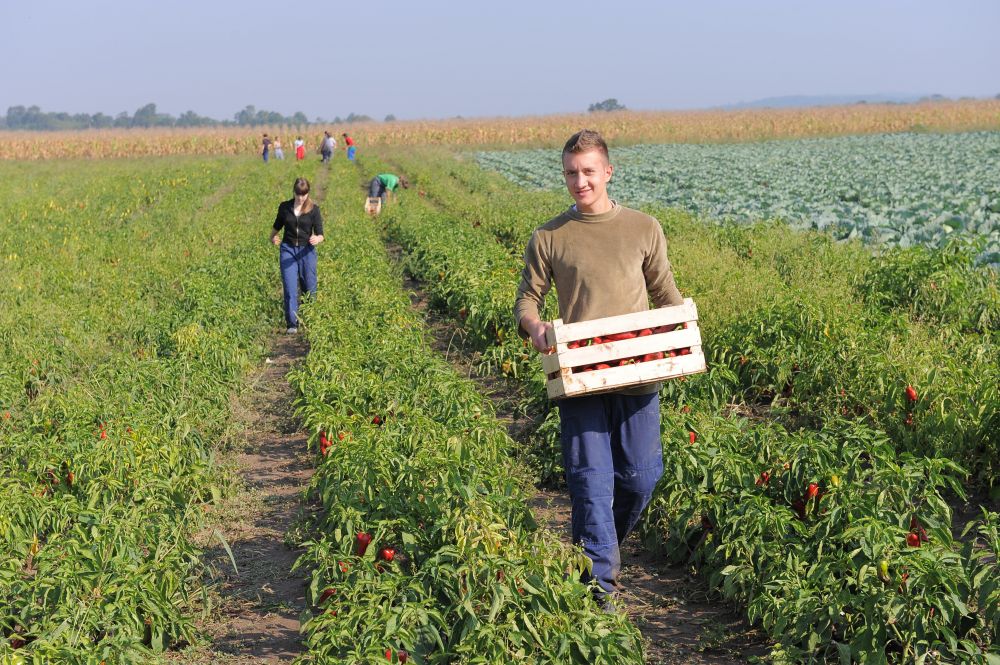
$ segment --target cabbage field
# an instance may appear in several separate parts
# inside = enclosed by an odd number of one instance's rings
[[[838,239],[859,238],[869,244],[908,247],[916,245],[941,246],[951,237],[963,236],[981,243],[980,261],[1000,266],[1000,131],[955,134],[892,134],[734,144],[685,144],[639,145],[613,149],[612,160],[616,168],[611,190],[614,197],[633,204],[659,204],[683,208],[709,218],[744,222],[778,218],[797,228],[826,230]],[[482,152],[475,155],[480,166],[500,172],[519,185],[533,188],[562,189],[558,151],[546,149],[509,152]]]

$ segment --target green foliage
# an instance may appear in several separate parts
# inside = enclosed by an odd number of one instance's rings
[[[259,110],[249,105],[234,115],[235,121],[220,121],[189,110],[177,117],[157,112],[155,103],[149,103],[137,109],[133,115],[124,112],[112,117],[100,112],[93,114],[82,113],[72,114],[64,112],[44,112],[37,106],[24,107],[20,105],[8,107],[6,116],[0,119],[0,127],[12,130],[63,130],[97,128],[202,127],[225,125],[288,125],[301,126],[309,124],[308,118],[301,111],[287,117],[277,112]]]
[[[188,535],[201,524],[202,507],[219,492],[212,450],[219,439],[229,435],[231,396],[262,352],[262,341],[279,314],[273,294],[275,264],[270,247],[261,242],[260,212],[289,187],[284,175],[229,159],[0,164],[0,206],[10,223],[0,229],[0,266],[8,285],[0,294],[0,549],[0,662],[15,648],[31,662],[145,662],[174,642],[194,639],[191,597],[200,590],[199,553]]]
[[[626,110],[625,106],[618,103],[617,99],[613,98],[609,98],[599,102],[593,103],[588,106],[588,112],[608,112]]]
[[[872,266],[859,281],[858,292],[870,303],[887,311],[896,308],[908,310],[914,318],[933,324],[957,324],[963,332],[996,334],[1000,329],[1000,284],[997,272],[975,265],[975,258],[980,252],[983,243],[953,239],[938,252],[922,247],[890,250],[878,256]]]

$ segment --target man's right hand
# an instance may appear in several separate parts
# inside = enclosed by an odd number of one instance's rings
[[[553,326],[551,322],[544,322],[537,318],[533,317],[524,317],[521,322],[521,326],[529,336],[535,349],[542,353],[552,353],[552,348],[548,343],[546,339],[548,330],[552,329]]]

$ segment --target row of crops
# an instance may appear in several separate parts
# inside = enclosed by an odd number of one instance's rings
[[[192,603],[201,592],[200,554],[189,535],[202,524],[203,505],[218,495],[220,482],[212,451],[230,432],[230,398],[262,355],[264,340],[281,314],[274,293],[272,248],[265,243],[260,213],[288,190],[287,174],[223,158],[0,165],[0,268],[5,286],[0,292],[0,568],[0,662],[118,663],[148,661],[170,644],[194,638]]]
[[[794,228],[825,230],[840,240],[857,238],[878,246],[942,246],[957,236],[972,244],[981,261],[1000,268],[1000,187],[994,175],[1000,167],[1000,131],[953,134],[892,134],[734,144],[687,144],[643,145],[615,148],[612,157],[617,170],[610,190],[613,196],[634,204],[654,204],[678,207],[711,219],[742,222],[781,219]],[[480,153],[475,156],[480,165],[500,172],[519,185],[556,190],[562,188],[558,150],[529,150],[525,151]]]
[[[838,245],[822,235],[793,233],[783,226],[709,228],[684,213],[652,210],[663,221],[679,286],[698,303],[710,373],[668,384],[663,402],[665,456],[674,462],[660,483],[643,526],[645,542],[678,562],[692,562],[721,594],[736,601],[775,638],[774,659],[831,659],[843,662],[983,662],[1000,657],[995,639],[1000,622],[1000,589],[997,584],[998,516],[985,512],[967,529],[953,526],[949,502],[971,489],[996,487],[1000,405],[996,331],[948,308],[946,300],[919,299],[903,286],[904,266],[929,255],[955,283],[976,275],[972,257],[940,260],[930,249],[899,250],[877,260],[857,245]],[[383,158],[413,179],[419,193],[383,214],[390,238],[402,246],[405,268],[421,280],[437,306],[449,312],[482,351],[480,369],[524,382],[538,406],[544,403],[537,361],[514,332],[509,311],[518,277],[519,255],[533,227],[567,204],[552,194],[513,190],[500,179],[441,153],[404,154],[386,151]],[[532,442],[540,475],[559,475],[555,421],[552,411]],[[977,286],[995,302],[996,282],[986,279]],[[368,160],[367,168],[389,168]]]
[[[527,471],[509,463],[513,443],[473,383],[459,375],[429,346],[421,317],[412,310],[398,268],[389,263],[379,229],[358,211],[355,165],[334,161],[331,177],[338,186],[328,194],[326,208],[338,221],[329,225],[320,260],[321,287],[318,298],[301,313],[311,348],[306,363],[290,375],[318,465],[309,492],[323,507],[312,527],[314,535],[297,565],[310,574],[310,616],[303,628],[308,649],[300,663],[568,663],[642,663],[641,636],[623,617],[600,612],[579,577],[585,560],[561,546],[555,536],[538,530],[525,504],[531,490]]]

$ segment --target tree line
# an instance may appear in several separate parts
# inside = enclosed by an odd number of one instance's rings
[[[92,114],[85,113],[45,112],[35,105],[26,107],[21,105],[8,107],[6,115],[0,118],[0,129],[19,130],[60,130],[119,128],[190,127],[285,125],[302,126],[314,123],[300,110],[289,116],[273,111],[256,109],[252,104],[235,113],[232,120],[219,120],[198,114],[190,109],[179,116],[158,112],[155,103],[149,103],[136,110],[134,114],[124,112],[111,116],[100,112]],[[370,116],[352,113],[344,118],[337,117],[330,121],[335,124],[372,121]],[[329,121],[317,117],[315,123],[323,124]],[[386,121],[395,120],[394,115],[386,116]]]

